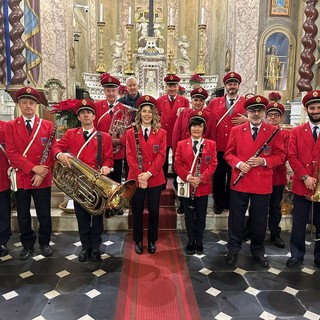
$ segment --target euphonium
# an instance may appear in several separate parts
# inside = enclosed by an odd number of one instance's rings
[[[315,202],[320,202],[320,185],[319,181],[320,173],[320,164],[318,167],[318,172],[317,176],[318,178],[317,182],[316,187],[313,194],[311,195],[307,195],[306,198],[307,200]],[[316,178],[316,161],[312,161],[313,177]]]
[[[109,133],[113,139],[119,139],[123,136],[127,129],[129,129],[132,125],[135,117],[135,113],[137,110],[136,108],[130,107],[126,105],[122,105],[126,108],[126,112],[121,109],[116,110],[113,114],[111,123],[109,131]],[[113,154],[115,154],[119,152],[121,148],[121,146],[117,145],[113,147]],[[121,119],[119,116],[120,112],[121,114]]]
[[[53,180],[58,187],[80,205],[88,212],[93,215],[100,215],[104,213],[107,208],[115,212],[119,211],[128,204],[134,193],[136,188],[136,180],[131,180],[127,181],[123,184],[120,184],[103,175],[102,175],[75,157],[71,157],[69,161],[71,165],[71,169],[57,161],[54,166],[53,171]]]

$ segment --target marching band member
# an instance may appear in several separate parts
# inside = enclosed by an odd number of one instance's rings
[[[51,169],[53,161],[49,150],[46,150],[47,143],[54,132],[54,127],[52,122],[39,118],[36,114],[36,109],[41,97],[39,92],[33,88],[29,87],[24,87],[17,91],[15,96],[21,115],[15,119],[7,123],[5,134],[5,142],[7,155],[12,167],[16,168],[17,186],[18,190],[15,192],[20,239],[23,248],[20,254],[20,259],[25,260],[32,255],[37,237],[32,227],[30,208],[32,196],[34,203],[37,216],[39,223],[39,231],[38,238],[41,254],[46,257],[52,256],[52,249],[49,244],[52,230],[51,213],[51,186],[52,182]],[[43,158],[45,151],[49,152],[47,158]]]
[[[7,172],[9,165],[5,149],[5,130],[6,122],[0,120],[0,257],[6,256],[9,252],[7,245],[6,245],[10,238],[12,233],[11,230],[11,200],[10,193],[11,195],[10,187],[10,183]]]
[[[186,246],[186,254],[192,254],[196,253],[201,254],[203,251],[203,233],[205,229],[208,200],[208,196],[211,192],[211,179],[217,165],[216,148],[216,142],[202,138],[206,131],[206,125],[208,118],[206,113],[195,109],[189,116],[188,129],[191,137],[179,142],[177,148],[175,155],[174,169],[179,177],[184,181],[188,181],[192,187],[191,196],[187,198],[181,197],[182,202],[185,214],[185,221],[188,237],[188,242]]]
[[[75,156],[80,160],[94,169],[98,171],[98,137],[98,133],[94,126],[95,114],[94,104],[91,100],[83,99],[76,104],[78,119],[81,124],[81,128],[68,129],[61,139],[53,147],[53,151],[58,161],[70,167],[69,157]],[[103,215],[98,215],[94,216],[90,214],[80,205],[74,202],[75,214],[77,219],[81,244],[82,248],[78,258],[81,263],[89,259],[92,261],[99,261],[101,256],[100,248],[103,230]],[[109,134],[101,131],[101,165],[100,172],[104,175],[108,175],[113,165],[112,144],[112,140]]]
[[[114,171],[110,173],[109,177],[116,182],[121,183],[122,173],[122,169],[124,157],[125,133],[123,136],[119,137],[117,133],[111,131],[112,120],[116,121],[121,119],[124,112],[124,115],[127,111],[123,104],[117,101],[118,93],[118,88],[121,82],[116,78],[107,73],[103,73],[100,78],[100,81],[105,93],[106,99],[99,101],[94,103],[95,115],[94,125],[97,130],[111,134],[114,151],[113,158],[114,156]],[[114,117],[114,115],[117,111],[117,113]],[[118,112],[118,110],[122,110]]]
[[[178,94],[180,78],[175,75],[167,75],[164,79],[166,86],[166,94],[162,96],[157,99],[157,108],[160,118],[161,126],[166,132],[167,142],[167,146],[165,162],[163,168],[166,179],[167,179],[169,162],[168,162],[170,147],[172,150],[172,134],[175,123],[177,116],[178,110],[185,109],[189,109],[189,100],[185,97]],[[163,187],[165,188],[166,182]],[[174,159],[171,161],[174,162]],[[173,168],[173,162],[172,165]]]
[[[231,128],[237,125],[239,125],[247,121],[247,118],[244,116],[245,112],[244,106],[245,98],[238,94],[240,84],[242,79],[238,73],[234,72],[229,72],[224,76],[223,81],[226,93],[223,97],[219,97],[211,100],[206,110],[214,115],[216,122],[216,133],[217,149],[218,165],[213,177],[213,184],[214,214],[221,214],[224,209],[229,209],[230,195],[230,188],[231,168],[224,158],[224,155],[230,134]]]
[[[158,239],[158,231],[160,199],[162,186],[165,182],[165,178],[163,170],[163,165],[165,160],[166,148],[166,132],[160,128],[160,121],[156,107],[157,103],[155,99],[148,94],[139,98],[137,102],[138,109],[135,120],[135,127],[128,130],[126,137],[126,152],[129,169],[128,179],[135,179],[138,183],[138,187],[132,199],[133,237],[135,244],[135,250],[137,254],[143,254],[143,216],[145,197],[147,200],[147,206],[149,214],[148,223],[148,232],[147,236],[148,244],[148,251],[151,255],[156,252],[156,242]]]
[[[302,102],[309,118],[308,122],[292,129],[290,135],[288,151],[289,163],[294,173],[292,183],[292,193],[294,194],[293,207],[293,218],[290,242],[290,248],[291,256],[286,263],[287,267],[300,266],[303,262],[306,248],[305,247],[306,225],[308,224],[311,207],[313,205],[313,223],[316,229],[316,238],[319,239],[320,235],[320,207],[319,202],[312,202],[305,197],[312,196],[315,191],[319,178],[318,174],[320,151],[320,138],[318,140],[320,124],[320,90],[312,90],[303,98]],[[320,242],[315,240],[314,247],[314,263],[320,269]]]
[[[241,250],[243,233],[245,225],[245,215],[250,200],[250,223],[252,234],[250,247],[251,253],[255,260],[263,267],[268,267],[269,263],[264,254],[264,241],[267,224],[267,219],[270,195],[272,192],[272,177],[273,167],[280,165],[285,161],[285,154],[283,142],[280,132],[275,131],[275,127],[263,121],[268,100],[264,97],[258,95],[247,100],[244,105],[249,121],[246,123],[231,129],[229,141],[227,145],[225,156],[226,160],[232,168],[232,175],[231,179],[232,183],[230,197],[230,209],[228,223],[228,232],[229,236],[228,247],[228,253],[226,257],[227,264],[234,265],[237,261],[238,252]]]

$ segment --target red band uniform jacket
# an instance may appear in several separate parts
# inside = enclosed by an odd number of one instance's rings
[[[0,192],[7,190],[10,188],[10,182],[8,178],[7,172],[9,165],[7,157],[5,153],[1,148],[0,153]],[[0,120],[0,143],[5,150],[5,130],[6,122]]]
[[[122,118],[123,112],[125,113],[126,109],[121,103],[117,102],[114,103],[113,112],[112,110],[112,115],[109,114],[111,113],[105,114],[109,109],[108,103],[107,100],[102,100],[94,103],[94,107],[96,114],[95,120],[94,122],[94,126],[98,131],[109,133],[110,128],[112,123],[113,115],[117,112],[117,113],[114,118],[114,120],[118,120]],[[125,131],[122,137],[120,137],[121,145],[119,145],[120,149],[118,152],[113,155],[114,159],[124,159],[124,155],[125,135]],[[121,111],[122,111],[116,112],[119,110],[123,110]]]
[[[62,138],[54,145],[53,150],[53,154],[55,155],[60,152],[69,152],[71,155],[76,156],[85,142],[82,128],[74,128],[66,131]],[[98,146],[98,139],[96,134],[83,149],[80,154],[78,158],[80,160],[92,168],[98,170],[97,158]],[[112,141],[111,136],[107,133],[101,131],[102,137],[102,143],[101,158],[102,166],[106,166],[110,168],[113,166]],[[92,132],[92,135],[96,130],[95,128]]]
[[[301,180],[302,176],[307,175],[314,177],[318,180],[319,154],[320,156],[320,139],[318,138],[316,144],[313,138],[311,129],[309,123],[304,124],[296,127],[291,130],[290,135],[288,151],[289,163],[294,173],[292,183],[292,189],[291,191],[295,194],[303,196],[308,195],[312,195],[314,191],[309,190],[305,187],[305,183]]]
[[[286,186],[287,184],[287,171],[286,162],[288,159],[288,146],[289,144],[290,130],[280,129],[281,134],[284,144],[284,145],[286,156],[284,163],[278,166],[273,169],[273,186],[277,186],[281,185],[282,186]]]
[[[276,127],[266,123],[262,123],[257,137],[255,141],[253,140],[249,121],[246,123],[233,128],[230,133],[230,137],[224,157],[232,168],[231,184],[230,188],[236,191],[257,194],[272,194],[273,178],[273,168],[282,164],[283,164],[286,156],[282,137],[280,131],[277,133],[259,157],[265,158],[266,166],[260,166],[251,168],[235,186],[232,185],[241,171],[235,166],[241,161],[245,162],[259,150],[276,129]]]
[[[216,128],[216,132],[217,152],[225,152],[226,148],[230,134],[231,129],[235,126],[231,121],[234,117],[238,117],[240,113],[241,114],[245,115],[245,111],[244,106],[245,98],[241,96],[234,106],[232,110],[232,116],[228,113],[218,125],[219,121],[227,111],[226,106],[226,96],[220,97],[214,99],[210,101],[209,105],[206,107],[206,111],[211,112],[216,120],[217,125]]]
[[[142,130],[141,128],[138,132],[138,139],[140,147],[142,158],[142,171],[139,167],[139,164],[137,154],[136,141],[133,127],[127,131],[126,140],[126,152],[128,164],[129,168],[128,179],[133,179],[137,181],[137,178],[140,173],[149,171],[152,175],[148,180],[148,187],[154,187],[165,184],[165,178],[164,173],[162,168],[165,161],[166,151],[167,146],[166,143],[166,132],[161,128],[156,132],[152,129],[150,133],[147,141],[145,141]]]
[[[32,189],[45,188],[51,186],[52,180],[51,169],[39,187],[32,186],[32,178],[35,174],[32,170],[35,165],[39,165],[47,142],[51,135],[54,129],[52,122],[42,119],[41,126],[33,142],[24,157],[23,154],[28,145],[40,124],[40,118],[36,115],[31,135],[29,137],[23,116],[20,116],[6,124],[5,143],[7,155],[11,163],[11,166],[18,169],[17,174],[17,183],[18,189]],[[46,161],[42,164],[52,166],[53,162],[52,151]]]
[[[201,182],[196,190],[195,195],[197,197],[208,195],[212,192],[212,181],[211,177],[215,171],[217,166],[217,159],[216,144],[213,140],[204,139],[202,153],[200,169],[201,176]],[[174,169],[177,174],[182,180],[186,181],[187,177],[190,172],[194,158],[194,152],[192,147],[193,143],[191,138],[187,139],[179,142],[177,148],[175,155]],[[193,176],[196,170],[197,160],[192,173]],[[191,188],[190,192],[192,192],[192,186],[189,187]]]
[[[190,137],[190,133],[188,129],[189,119],[190,115],[194,110],[190,108],[188,109],[184,109],[180,114],[176,120],[173,131],[172,136],[172,147],[173,155],[175,154],[178,142],[186,139]],[[208,119],[209,119],[206,125],[206,131],[203,137],[212,140],[216,141],[216,125],[215,118],[209,114]],[[206,113],[206,109],[202,109],[204,110],[198,110]]]
[[[162,96],[157,99],[157,108],[160,118],[161,128],[165,130],[166,131],[166,135],[167,147],[171,147],[172,145],[172,134],[176,119],[177,119],[177,113],[178,109],[183,108],[189,108],[189,101],[187,98],[180,95],[177,95],[173,106],[171,110],[171,108],[169,98],[167,94],[163,96]]]

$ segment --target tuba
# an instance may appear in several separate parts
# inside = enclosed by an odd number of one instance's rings
[[[314,178],[318,177],[318,178],[317,182],[316,187],[312,195],[308,195],[307,194],[306,199],[313,202],[320,202],[320,184],[319,180],[320,174],[320,164],[318,167],[318,172],[316,172],[316,161],[312,161],[312,165],[313,175]]]
[[[69,159],[71,165],[71,169],[57,161],[53,168],[53,180],[58,187],[80,205],[88,212],[93,215],[102,215],[108,208],[115,213],[121,210],[128,204],[136,189],[136,180],[129,180],[122,184],[120,184],[103,175],[102,175],[75,157],[69,158]]]
[[[110,136],[111,135],[112,139],[119,139],[125,134],[126,130],[130,128],[134,122],[135,116],[137,109],[123,104],[124,108],[125,106],[125,111],[121,109],[116,110],[113,114],[109,131]],[[113,154],[115,154],[119,152],[121,148],[120,144],[115,146],[113,146]],[[121,118],[120,116],[121,113]]]

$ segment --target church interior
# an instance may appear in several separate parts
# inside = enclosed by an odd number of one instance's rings
[[[209,94],[208,101],[224,94],[223,76],[232,71],[241,74],[242,80],[239,91],[242,96],[252,94],[267,97],[273,93],[278,93],[285,108],[285,125],[291,128],[306,122],[306,115],[301,102],[306,93],[320,87],[320,45],[318,12],[320,5],[317,0],[166,0],[54,0],[48,1],[26,0],[0,0],[0,120],[9,121],[20,115],[14,99],[15,92],[26,85],[36,88],[42,95],[37,111],[39,116],[54,123],[58,139],[73,125],[62,115],[52,113],[54,106],[65,100],[88,98],[98,102],[106,97],[100,83],[100,75],[106,72],[115,77],[124,85],[128,77],[136,77],[140,94],[157,98],[165,94],[164,78],[168,75],[179,75],[182,92],[188,99],[199,75],[201,85]],[[184,216],[177,213],[178,204],[170,176],[167,189],[161,193],[159,236],[157,254],[135,255],[132,240],[132,214],[129,206],[124,210],[124,214],[104,219],[104,228],[101,261],[80,263],[77,259],[80,247],[77,222],[72,209],[67,208],[69,197],[52,184],[51,211],[53,230],[51,244],[54,255],[43,258],[37,249],[31,260],[19,261],[20,240],[16,209],[13,202],[11,222],[13,234],[8,244],[11,254],[0,258],[0,319],[13,319],[19,317],[36,320],[70,319],[174,319],[232,320],[320,319],[320,270],[313,265],[313,250],[314,242],[311,225],[306,240],[307,250],[303,268],[288,268],[285,263],[290,254],[290,241],[292,198],[289,190],[285,191],[281,224],[285,249],[275,248],[266,237],[266,255],[270,262],[270,269],[261,268],[250,257],[250,240],[244,242],[236,267],[225,265],[224,257],[227,251],[228,231],[228,211],[216,216],[213,211],[213,199],[209,196],[203,255],[188,256],[182,251],[187,238]],[[31,211],[34,228],[38,228],[34,207]]]

